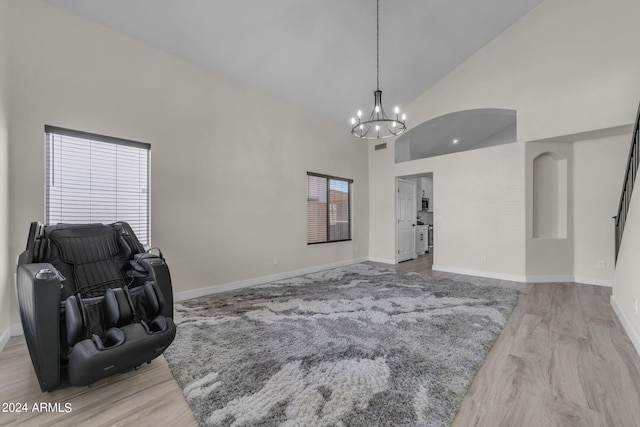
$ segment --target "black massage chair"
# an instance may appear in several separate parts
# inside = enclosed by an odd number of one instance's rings
[[[74,225],[64,224],[46,226],[34,221],[30,228],[26,250],[18,258],[16,285],[22,326],[33,365],[42,391],[48,391],[68,385],[84,386],[111,375],[134,369],[160,355],[174,340],[176,329],[173,319],[173,295],[169,270],[161,254],[157,256],[146,252],[127,223]]]

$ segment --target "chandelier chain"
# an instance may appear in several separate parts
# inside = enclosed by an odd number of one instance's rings
[[[380,87],[379,80],[379,0],[377,0],[376,17],[376,56],[377,66],[376,64],[377,72],[377,89],[378,91]]]

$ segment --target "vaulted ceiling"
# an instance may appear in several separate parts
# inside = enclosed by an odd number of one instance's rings
[[[376,1],[370,0],[42,0],[211,70],[245,83],[255,88],[346,126],[359,107],[367,114],[372,106],[376,80]],[[538,4],[540,0],[380,0],[380,86],[383,91],[383,103],[389,110],[396,105],[405,106]],[[408,117],[408,127],[417,125]]]

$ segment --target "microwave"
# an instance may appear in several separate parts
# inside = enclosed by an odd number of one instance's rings
[[[423,196],[422,201],[421,210],[425,211],[429,210],[429,198],[424,198]]]

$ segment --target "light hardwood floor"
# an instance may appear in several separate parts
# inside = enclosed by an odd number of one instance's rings
[[[526,284],[431,271],[431,255],[393,266],[382,264],[369,264],[467,281],[478,284],[510,287],[521,291],[519,302],[472,384],[453,423],[455,427],[478,426],[640,426],[640,359],[618,321],[609,303],[611,289],[579,284]],[[40,393],[23,338],[15,336],[0,354],[0,402],[26,402],[31,409],[35,402],[70,403],[73,411],[66,413],[0,413],[0,425],[53,426],[89,425],[94,426],[132,425],[179,426],[195,426],[196,422],[163,357],[136,371],[112,377],[89,388],[69,388],[49,393]]]
[[[0,412],[0,426],[126,426],[130,425],[145,426],[197,426],[195,419],[165,360],[162,356],[132,372],[113,376],[88,387],[71,387],[47,393],[41,393],[23,337],[14,337],[0,354],[0,404],[9,403],[27,403],[28,412]],[[59,403],[62,411],[58,412],[38,412],[33,410],[33,406],[43,403]],[[63,412],[67,403],[71,405],[71,412]]]
[[[610,304],[611,288],[571,283],[526,284],[431,271],[431,258],[420,257],[391,267],[404,271],[414,271],[484,285],[502,286],[517,289],[521,292],[519,300],[502,332],[494,344],[466,395],[453,422],[454,427],[479,426],[541,426],[589,426],[640,427],[640,358],[618,320]]]

